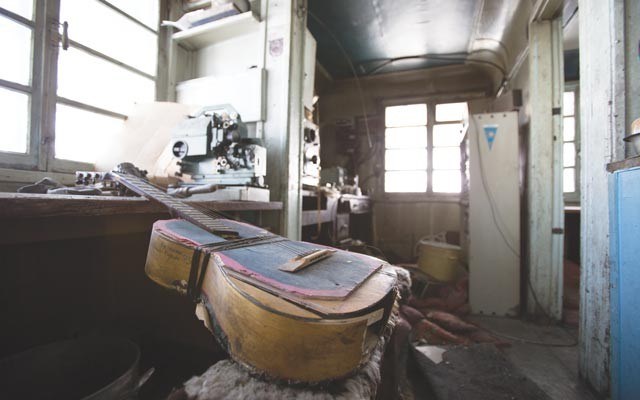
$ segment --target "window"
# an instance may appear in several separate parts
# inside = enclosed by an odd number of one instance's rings
[[[0,36],[12,39],[0,41],[0,50],[4,56],[0,68],[0,117],[4,122],[4,129],[0,139],[0,165],[4,167],[25,167],[47,171],[69,172],[89,167],[96,159],[97,151],[108,138],[119,129],[135,103],[153,101],[155,97],[159,9],[159,0],[138,0],[134,1],[112,0],[52,0],[48,1],[0,0]],[[68,48],[63,49],[63,21],[68,23]],[[46,13],[56,16],[50,19],[58,23],[46,23]]]
[[[467,119],[467,103],[457,103],[431,104],[424,103],[385,107],[385,193],[457,193],[461,192],[460,146]]]
[[[58,59],[58,75],[54,154],[56,159],[61,159],[94,163],[101,144],[117,131],[135,103],[153,101],[155,97],[155,76],[157,60],[157,34],[155,30],[127,13],[127,8],[139,13],[139,5],[146,2],[150,16],[155,16],[155,26],[158,16],[158,1],[115,2],[124,9],[117,8],[110,2],[98,0],[60,0],[60,21],[69,22],[69,49],[60,49]]]
[[[34,106],[33,97],[34,88],[32,81],[34,61],[32,56],[38,52],[34,49],[36,24],[34,5],[34,1],[0,0],[0,36],[5,39],[0,40],[0,51],[3,56],[0,65],[0,115],[3,125],[2,133],[0,137],[0,152],[6,152],[12,162],[21,164],[25,163],[29,164],[35,161],[33,157],[29,157],[32,147],[35,147],[37,140],[32,134],[33,122],[30,118]]]
[[[579,133],[577,127],[577,117],[576,113],[577,109],[576,105],[577,94],[576,90],[566,90],[563,95],[563,152],[562,156],[563,162],[563,190],[566,198],[571,200],[571,194],[576,194],[575,199],[577,201],[577,194],[579,186]]]

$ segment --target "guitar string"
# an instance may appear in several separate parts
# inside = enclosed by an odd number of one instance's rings
[[[285,241],[281,242],[277,242],[272,244],[280,247],[295,256],[300,256],[308,254],[314,250],[303,248],[294,244],[290,241]],[[211,209],[204,205],[193,203],[195,204],[188,204],[204,214],[211,217],[216,216],[221,213]],[[232,220],[237,221],[236,218]]]
[[[197,213],[203,214],[205,217],[209,217],[215,220],[224,218],[240,222],[238,219],[219,211],[197,203],[190,204],[176,198],[172,197],[160,188],[153,184],[136,177],[127,177],[123,178],[135,185],[146,194],[152,197],[157,201],[162,203],[186,217],[185,219],[195,221],[202,223],[202,222],[193,216],[188,214],[184,209],[191,209]],[[298,257],[309,254],[317,249],[307,249],[294,245],[292,241],[274,242],[273,244],[285,250]],[[210,225],[217,225],[223,228],[230,228],[223,223],[213,221]],[[203,223],[207,227],[207,224]]]
[[[310,252],[315,251],[306,248],[302,248],[294,244],[290,241],[286,241],[284,242],[278,242],[274,244],[288,251],[294,255],[298,256],[310,253]],[[207,206],[195,203],[193,204],[188,204],[188,205],[198,209],[201,212],[209,216],[216,216],[220,214],[216,211],[207,207]],[[237,221],[236,219],[233,220]]]

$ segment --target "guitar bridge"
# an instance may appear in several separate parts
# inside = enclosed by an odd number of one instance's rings
[[[324,259],[332,255],[337,250],[325,249],[315,249],[310,252],[300,255],[294,258],[288,262],[279,267],[280,270],[288,272],[296,272],[314,263]]]

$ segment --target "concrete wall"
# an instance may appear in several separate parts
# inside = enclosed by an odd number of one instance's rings
[[[374,229],[377,245],[387,252],[405,260],[412,259],[414,243],[423,236],[444,231],[460,231],[460,206],[457,199],[429,198],[413,195],[389,195],[384,193],[383,184],[384,131],[382,122],[385,101],[405,100],[409,102],[429,99],[447,101],[464,101],[472,98],[485,97],[490,89],[490,82],[482,72],[469,66],[457,66],[447,68],[389,74],[362,79],[363,97],[367,114],[372,117],[371,137],[374,147],[366,161],[359,166],[358,172],[362,180],[367,179],[362,186],[374,197]],[[338,165],[347,166],[348,158],[337,153],[336,121],[343,119],[352,119],[363,115],[361,99],[353,80],[334,81],[320,95],[319,109],[321,138],[321,161],[323,168]],[[360,132],[360,148],[364,154],[370,151],[366,134]],[[378,176],[369,177],[377,170]]]

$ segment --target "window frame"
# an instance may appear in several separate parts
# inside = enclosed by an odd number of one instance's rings
[[[32,30],[31,54],[30,85],[25,85],[0,78],[0,88],[18,92],[29,96],[27,139],[27,153],[0,151],[0,167],[7,168],[34,169],[44,169],[46,164],[41,144],[43,140],[41,127],[43,120],[44,98],[44,71],[45,45],[45,2],[39,1],[33,1],[33,15],[31,20],[4,8],[0,7],[0,18],[5,18],[28,28]]]
[[[95,168],[94,163],[55,158],[55,147],[56,107],[58,103],[73,107],[81,110],[126,120],[128,116],[57,95],[58,67],[58,57],[62,40],[60,14],[61,0],[50,0],[46,1],[34,1],[34,17],[32,21],[0,7],[0,19],[5,17],[31,28],[33,33],[31,80],[30,87],[0,79],[0,87],[24,93],[30,94],[28,152],[24,154],[0,151],[0,168],[19,170],[36,170],[44,172],[73,173],[78,170],[91,170]],[[82,44],[81,40],[69,40],[69,46],[153,81],[155,88],[154,99],[158,99],[159,71],[159,62],[161,57],[160,34],[160,16],[158,16],[158,27],[154,29],[105,0],[95,0],[140,26],[155,34],[158,39],[156,68],[155,75],[151,75],[123,62]],[[161,11],[163,1],[157,0]],[[59,45],[45,46],[45,43],[55,43]]]
[[[427,192],[386,192],[385,189],[386,156],[382,156],[383,172],[381,175],[381,186],[383,195],[385,200],[402,201],[426,201],[451,202],[458,202],[462,195],[462,187],[460,192],[456,193],[433,192],[433,173],[434,169],[433,162],[433,129],[435,125],[439,125],[459,123],[458,121],[449,121],[437,123],[435,120],[435,111],[436,105],[441,104],[463,102],[468,103],[468,98],[448,97],[411,97],[409,98],[388,99],[381,102],[383,116],[386,107],[416,104],[426,104],[427,108]],[[468,121],[463,121],[463,129],[468,129]],[[386,152],[386,145],[383,145],[382,152]],[[383,125],[386,131],[386,120]],[[383,131],[383,144],[385,139]],[[460,172],[462,180],[462,167]]]
[[[577,81],[565,82],[565,84],[563,92],[574,92],[574,113],[573,115],[575,127],[575,137],[573,143],[575,143],[575,175],[574,177],[575,191],[565,193],[563,189],[563,195],[565,204],[571,204],[575,205],[580,203],[580,190],[581,158],[581,146],[580,123],[580,99],[579,82]],[[563,122],[564,120],[564,109],[562,114]],[[563,171],[565,168],[563,163],[561,166]],[[565,143],[563,130],[563,137],[562,142]]]

